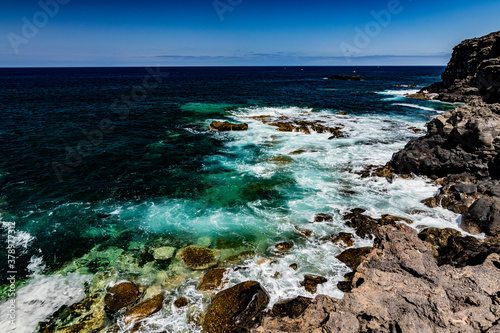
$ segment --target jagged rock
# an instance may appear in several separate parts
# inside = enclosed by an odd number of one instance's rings
[[[208,271],[201,277],[200,284],[198,288],[198,291],[207,291],[214,290],[219,288],[223,285],[224,275],[226,273],[227,269],[223,267],[219,267]]]
[[[384,214],[381,217],[380,221],[379,219],[379,225],[385,225],[389,224],[393,225],[399,222],[404,222],[410,224],[414,223],[413,222],[412,220],[405,218],[388,214]]]
[[[354,237],[352,234],[343,232],[341,232],[336,235],[332,236],[332,241],[334,244],[343,243],[343,244],[345,247],[349,247],[354,245]]]
[[[484,197],[477,200],[463,215],[461,226],[462,229],[472,234],[478,234],[483,232],[489,235],[495,236],[500,234],[500,198],[488,198]]]
[[[294,245],[292,242],[282,242],[275,245],[276,250],[281,253],[281,252],[285,252],[291,249]]]
[[[336,257],[337,259],[345,264],[350,268],[355,270],[364,259],[367,254],[370,253],[373,248],[371,247],[362,247],[360,248],[354,248],[348,249],[344,251]]]
[[[129,324],[133,322],[137,322],[142,320],[161,310],[163,306],[163,302],[164,298],[162,294],[158,294],[136,305],[125,313],[123,320],[124,324]]]
[[[381,166],[373,165],[368,165],[360,172],[361,178],[376,177],[380,177],[385,178],[391,181],[393,180],[395,175],[394,173],[394,169],[392,166],[388,165]]]
[[[288,266],[294,270],[297,270],[298,268],[298,264],[297,263],[293,263]]]
[[[108,289],[107,293],[104,299],[107,310],[114,312],[120,309],[130,305],[135,302],[139,299],[141,293],[138,286],[134,282],[126,281],[115,285]]]
[[[346,225],[355,229],[358,236],[362,238],[368,238],[372,236],[375,230],[378,226],[378,221],[370,216],[363,214],[365,211],[364,209],[357,208],[350,210],[350,212],[345,214],[344,217],[345,223]]]
[[[304,287],[308,292],[312,294],[316,293],[318,284],[325,284],[328,280],[325,278],[321,276],[312,274],[308,274],[304,276],[304,281],[303,281],[299,284]]]
[[[210,128],[211,130],[226,131],[243,131],[248,130],[248,125],[247,123],[237,124],[231,123],[227,121],[222,122],[218,121],[214,121],[210,124]]]
[[[189,246],[179,251],[177,255],[183,260],[186,266],[194,270],[202,270],[210,268],[216,266],[218,262],[218,259],[215,251],[211,249],[194,246]]]
[[[333,75],[327,78],[330,80],[339,80],[356,81],[361,81],[362,79],[362,77],[358,75]]]
[[[418,236],[421,240],[425,241],[431,244],[433,249],[433,254],[436,259],[439,257],[440,253],[442,253],[442,249],[446,247],[448,243],[448,239],[451,237],[461,236],[461,233],[457,230],[449,228],[442,229],[438,228],[426,228],[419,233]]]
[[[423,89],[439,94],[438,99],[448,102],[468,102],[481,97],[486,101],[492,103],[500,101],[500,82],[499,78],[500,66],[500,32],[495,32],[482,37],[466,40],[455,47],[450,61],[445,71],[442,75],[442,81]]]
[[[302,315],[294,319],[289,318],[265,317],[256,332],[261,333],[308,332],[404,332],[486,332],[497,324],[500,317],[500,311],[498,274],[500,273],[500,255],[496,253],[489,254],[482,263],[474,266],[456,267],[449,265],[438,266],[433,256],[432,246],[419,239],[415,230],[403,224],[381,226],[377,229],[375,247],[354,272],[352,281],[353,287],[340,301],[323,296],[318,296],[305,311]]]
[[[296,318],[300,316],[306,309],[310,305],[313,300],[312,298],[303,297],[299,296],[291,299],[287,299],[279,301],[273,306],[272,311],[273,315],[279,317],[283,317]]]
[[[205,316],[203,327],[203,331],[209,333],[234,333],[249,330],[255,325],[259,318],[260,312],[268,305],[270,297],[265,289],[257,281],[247,281],[230,288],[222,291],[215,296]]]
[[[178,307],[176,308],[181,308],[187,306],[189,303],[188,299],[186,297],[182,297],[174,301],[174,306]]]
[[[402,151],[395,153],[390,163],[396,173],[403,174],[413,173],[428,176],[432,178],[441,178],[453,174],[469,173],[484,178],[489,176],[489,171],[497,154],[496,140],[500,139],[500,115],[493,113],[487,105],[479,101],[474,101],[439,116],[428,123],[428,135],[411,140]]]
[[[317,213],[314,219],[314,222],[329,222],[333,221],[333,217],[330,215],[322,213],[319,213],[318,215]]]

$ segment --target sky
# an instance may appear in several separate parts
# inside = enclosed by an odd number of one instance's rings
[[[0,4],[0,67],[175,66],[260,66],[427,65],[446,65],[450,58],[452,48],[464,39],[478,37],[500,29],[500,1],[446,0],[442,1],[420,0],[353,0],[349,1],[319,0],[83,0],[2,0]]]

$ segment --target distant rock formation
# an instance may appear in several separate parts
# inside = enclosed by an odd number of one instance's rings
[[[490,103],[500,103],[500,31],[479,38],[469,39],[464,41],[455,47],[450,61],[445,71],[442,75],[442,81],[421,90],[439,94],[437,99],[449,102],[468,102],[474,99],[481,98]]]
[[[358,75],[333,75],[327,78],[330,80],[339,80],[356,81],[361,81],[362,79],[362,77]]]

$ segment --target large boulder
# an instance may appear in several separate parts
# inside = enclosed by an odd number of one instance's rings
[[[201,277],[200,283],[198,289],[199,292],[206,291],[210,291],[215,290],[221,287],[225,281],[224,280],[224,274],[226,273],[227,269],[223,267],[218,267],[220,268],[215,268],[208,271]]]
[[[257,281],[247,281],[222,291],[215,296],[210,307],[206,313],[203,325],[203,331],[207,333],[230,333],[243,332],[252,328],[256,323],[259,313],[268,305],[270,298],[266,290]]]
[[[132,304],[138,300],[141,294],[139,287],[134,282],[128,281],[123,282],[119,283],[108,289],[104,299],[105,304],[108,311],[114,312],[120,309],[128,306]]]
[[[486,233],[488,235],[495,236],[500,234],[500,199],[498,198],[483,197],[479,199],[463,214],[461,226],[462,229],[472,234]]]
[[[311,303],[314,299],[310,298],[299,296],[291,299],[287,299],[279,301],[273,306],[272,311],[273,315],[279,317],[283,317],[296,318],[303,314],[306,309]]]
[[[137,322],[144,319],[161,310],[163,306],[163,302],[164,298],[162,294],[158,294],[136,305],[128,311],[125,314],[123,318],[124,323],[127,324],[134,322]]]

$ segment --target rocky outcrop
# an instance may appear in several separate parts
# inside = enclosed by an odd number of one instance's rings
[[[125,313],[123,320],[124,324],[129,324],[134,322],[138,322],[146,318],[159,311],[163,306],[163,302],[164,298],[162,294],[158,294],[138,304]]]
[[[481,98],[490,103],[500,103],[500,32],[494,32],[489,35],[464,41],[454,48],[452,57],[445,71],[442,75],[442,81],[422,90],[439,94],[438,99],[449,102],[469,102],[474,99]]]
[[[264,308],[268,305],[270,297],[267,292],[258,282],[252,281],[247,281],[230,288],[222,291],[215,296],[210,307],[206,313],[203,325],[203,331],[207,333],[228,333],[245,332],[252,328],[258,320],[258,316]]]
[[[358,75],[333,75],[327,78],[330,80],[336,80],[353,81],[362,81],[362,77]]]
[[[498,198],[483,197],[477,200],[464,214],[462,220],[462,229],[472,234],[486,233],[488,235],[495,236],[500,235],[500,199]]]
[[[319,295],[297,319],[269,315],[264,318],[260,327],[254,331],[261,333],[300,332],[479,332],[485,332],[495,326],[500,318],[500,287],[496,278],[500,272],[500,257],[498,253],[489,254],[480,265],[460,267],[445,265],[439,266],[433,256],[433,247],[419,238],[416,231],[403,224],[382,226],[376,232],[375,247],[354,272],[352,292],[346,294],[340,301],[324,296]]]
[[[231,123],[227,121],[222,122],[218,121],[214,121],[210,124],[210,128],[211,130],[226,131],[243,131],[248,130],[248,124],[244,123],[240,124],[237,124]]]

